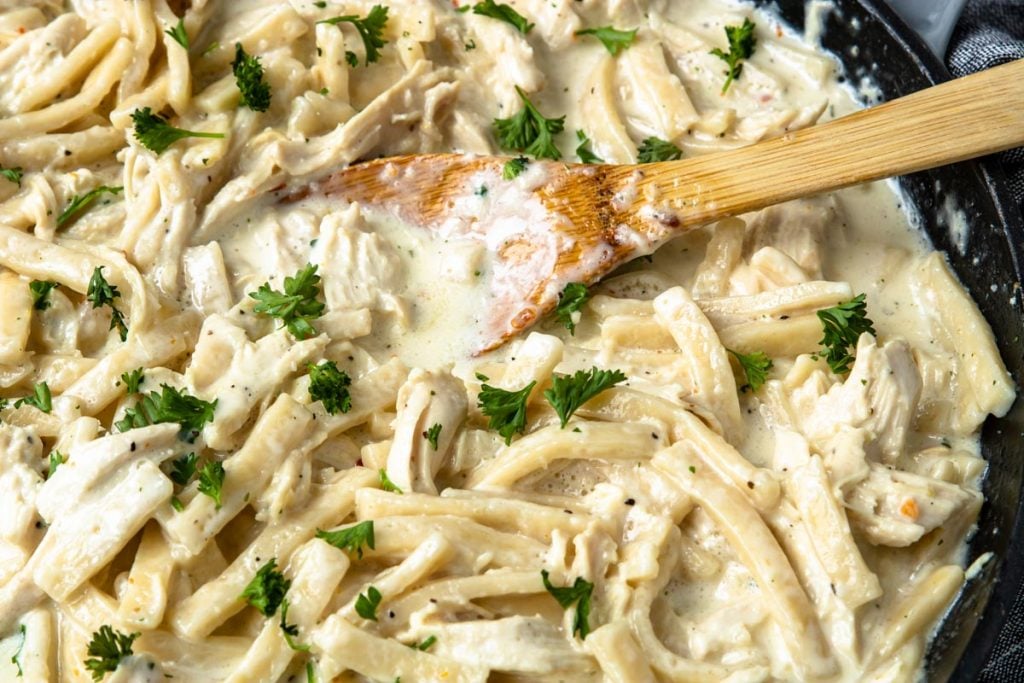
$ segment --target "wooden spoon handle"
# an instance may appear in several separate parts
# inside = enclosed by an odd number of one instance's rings
[[[1024,145],[1024,59],[957,79],[857,113],[747,147],[681,161],[645,165],[642,185],[654,184],[655,196],[668,201],[686,227],[790,200],[873,180],[910,173]]]

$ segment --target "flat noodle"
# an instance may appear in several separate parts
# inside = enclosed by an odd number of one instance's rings
[[[495,680],[589,683],[916,680],[931,631],[965,582],[963,542],[979,515],[983,466],[974,436],[985,416],[1007,411],[1015,393],[986,324],[938,254],[926,255],[883,185],[789,203],[692,231],[601,284],[562,292],[559,314],[497,352],[473,356],[473,324],[486,317],[503,280],[492,255],[511,244],[535,246],[539,268],[551,237],[526,190],[544,182],[536,155],[612,163],[733,148],[858,108],[836,79],[832,58],[789,34],[765,11],[720,0],[634,1],[509,0],[497,14],[466,0],[298,2],[204,0],[128,2],[39,0],[0,15],[0,681],[94,681],[86,663],[104,626],[136,639],[101,674],[107,681],[472,683]],[[398,154],[452,152],[525,155],[523,173],[474,177],[451,193],[451,219],[426,231],[408,217],[323,196],[321,179],[350,163]],[[876,333],[849,345],[849,373],[833,373],[824,357],[820,312],[864,292]],[[755,47],[726,87],[726,31],[753,20]],[[558,132],[532,146],[501,130],[522,120],[525,101]],[[166,147],[145,136],[144,107],[172,127]],[[247,95],[258,80],[270,89],[267,108]],[[524,224],[535,240],[515,241]]]

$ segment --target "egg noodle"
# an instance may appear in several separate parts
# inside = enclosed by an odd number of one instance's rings
[[[856,109],[834,60],[752,6],[721,0],[379,0],[0,0],[0,461],[0,678],[4,681],[615,681],[909,681],[917,679],[931,631],[965,583],[965,545],[982,503],[978,430],[987,415],[1007,412],[1015,393],[984,319],[938,255],[911,230],[891,186],[878,184],[791,203],[696,230],[590,288],[567,288],[558,313],[506,348],[475,358],[462,346],[454,315],[487,309],[487,260],[474,245],[442,245],[414,225],[321,195],[281,204],[281,188],[300,188],[358,160],[416,152],[507,154],[591,162],[628,163],[735,148]],[[460,200],[485,204],[501,194],[497,184]],[[498,183],[531,183],[514,169]],[[531,138],[513,143],[504,124]]]

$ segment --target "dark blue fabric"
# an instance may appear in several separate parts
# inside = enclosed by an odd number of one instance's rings
[[[946,57],[946,63],[954,76],[962,76],[1005,63],[1024,58],[1024,0],[968,0],[963,14],[952,36]],[[1019,204],[1024,200],[1024,148],[1019,148],[999,155],[1011,187]],[[1024,681],[1023,675],[1013,680]]]
[[[969,0],[961,19],[954,31],[946,57],[946,63],[954,76],[962,76],[1007,62],[1024,58],[1024,0]],[[1024,586],[1020,586],[1014,604],[992,654],[980,678],[981,683],[1024,683]],[[1024,212],[1024,148],[1019,148],[996,156],[1003,167],[1018,203]]]

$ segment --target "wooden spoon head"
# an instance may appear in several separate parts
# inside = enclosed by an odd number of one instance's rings
[[[484,243],[491,258],[488,283],[493,302],[484,321],[478,353],[493,349],[529,327],[556,306],[561,291],[571,282],[591,284],[623,262],[649,253],[679,230],[676,217],[655,211],[634,211],[642,171],[629,167],[575,164],[547,161],[530,161],[524,171],[515,179],[505,179],[502,172],[508,159],[451,154],[390,157],[349,167],[285,199],[294,200],[312,194],[322,194],[390,213],[407,224],[418,226],[446,240],[470,239]]]

